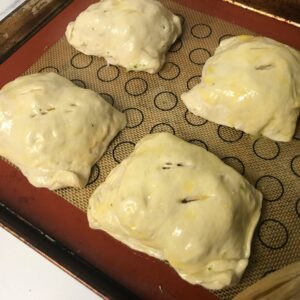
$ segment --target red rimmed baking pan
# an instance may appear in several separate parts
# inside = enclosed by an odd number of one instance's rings
[[[30,242],[54,258],[60,265],[69,269],[82,280],[105,296],[111,298],[132,298],[136,296],[145,299],[217,299],[211,293],[199,286],[193,286],[181,280],[174,270],[167,265],[143,254],[131,250],[102,232],[89,229],[86,214],[56,194],[45,189],[39,189],[32,187],[20,172],[2,160],[0,160],[0,198],[3,203],[1,215],[2,222],[22,236],[27,237]],[[51,46],[63,36],[67,24],[72,20],[93,1],[83,1],[75,0],[65,9],[3,63],[0,67],[0,86],[13,79],[28,69],[38,58],[49,50]],[[270,37],[300,49],[299,28],[262,15],[257,14],[218,0],[211,1],[207,0],[203,1],[182,0],[177,2],[188,7],[244,27],[259,34]],[[35,236],[21,230],[26,225],[15,225],[21,220],[17,216],[21,217],[38,229]],[[69,250],[60,255],[56,255],[49,245],[44,242],[39,241],[41,235],[52,240],[51,244],[59,253],[62,248]],[[65,257],[69,257],[69,262]]]

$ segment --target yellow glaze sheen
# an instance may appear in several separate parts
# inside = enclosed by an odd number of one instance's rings
[[[237,283],[241,277],[248,263],[253,232],[259,219],[262,200],[262,195],[232,168],[226,165],[215,156],[202,148],[188,143],[168,133],[149,134],[138,142],[133,153],[112,171],[104,183],[99,186],[89,200],[88,218],[91,228],[104,230],[130,247],[162,260],[167,260],[183,279],[193,284],[199,284],[211,289],[219,289]]]
[[[92,165],[100,158],[113,138],[126,124],[125,116],[116,110],[95,92],[78,87],[65,78],[54,73],[41,73],[20,77],[4,86],[0,91],[0,155],[6,158],[19,167],[22,172],[32,184],[38,187],[46,187],[52,190],[69,186],[82,187],[87,183]]]
[[[190,91],[182,95],[182,99],[189,111],[213,122],[241,130],[252,135],[262,135],[277,141],[290,141],[294,133],[300,108],[300,54],[295,49],[265,37],[244,36],[233,37],[222,41],[212,57],[208,59],[203,68],[201,83],[197,85]]]

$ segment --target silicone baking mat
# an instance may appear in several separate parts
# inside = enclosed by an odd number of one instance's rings
[[[87,188],[79,189],[68,188],[56,191],[58,194],[75,206],[85,212],[88,204],[88,199],[97,186],[104,180],[113,167],[129,155],[137,141],[149,133],[167,131],[209,150],[243,175],[264,194],[262,215],[253,240],[250,262],[242,280],[237,286],[214,292],[220,299],[230,299],[239,292],[262,277],[267,273],[300,259],[300,239],[299,235],[300,223],[300,131],[299,123],[294,139],[288,143],[277,143],[264,138],[257,139],[236,130],[209,122],[188,112],[180,99],[180,95],[191,88],[201,80],[201,71],[206,60],[211,56],[221,40],[238,34],[252,34],[248,30],[214,17],[189,9],[174,2],[164,0],[163,3],[175,13],[180,15],[183,25],[183,35],[172,47],[167,57],[167,63],[158,74],[152,75],[141,72],[127,72],[122,68],[106,64],[104,59],[83,55],[70,46],[64,36],[42,56],[26,73],[45,72],[57,72],[73,81],[77,85],[95,90],[116,108],[125,113],[128,120],[127,126],[112,142],[105,154],[93,168]]]

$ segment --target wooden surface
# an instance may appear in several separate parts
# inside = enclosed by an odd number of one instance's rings
[[[265,12],[274,16],[280,17],[288,21],[292,21],[300,25],[300,0],[230,0],[228,1],[234,4],[242,4],[259,11]]]
[[[29,38],[35,33],[72,0],[28,0],[2,21],[0,23],[0,64]]]

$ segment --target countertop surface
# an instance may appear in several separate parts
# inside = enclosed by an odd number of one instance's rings
[[[41,299],[46,300],[97,300],[101,299],[99,296],[44,257],[7,231],[0,226],[0,283],[0,299],[5,300],[14,300],[18,299],[27,300],[37,300]]]

